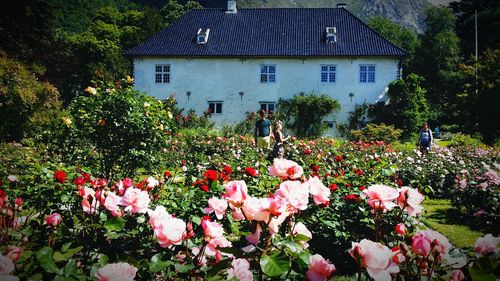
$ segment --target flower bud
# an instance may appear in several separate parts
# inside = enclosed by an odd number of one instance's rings
[[[407,230],[406,225],[404,223],[400,223],[396,225],[395,230],[396,233],[402,235],[406,234]]]

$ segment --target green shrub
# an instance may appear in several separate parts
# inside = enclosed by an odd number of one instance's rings
[[[114,175],[118,170],[122,174],[134,175],[137,169],[142,168],[150,170],[161,162],[159,151],[165,147],[167,135],[173,122],[168,113],[172,109],[167,107],[160,101],[144,93],[134,90],[130,78],[114,85],[110,83],[98,82],[96,88],[87,87],[88,94],[77,98],[69,105],[68,110],[70,115],[65,119],[68,126],[66,141],[67,153],[74,149],[75,157],[81,161],[96,165],[102,176],[112,180]],[[98,166],[90,161],[97,160]]]
[[[352,140],[369,142],[367,141],[383,141],[387,143],[391,143],[399,139],[403,130],[395,129],[393,125],[377,124],[368,124],[366,127],[360,130],[352,130],[350,134]]]
[[[39,81],[34,73],[33,73],[20,63],[7,57],[0,51],[0,120],[0,140],[5,140],[10,141],[22,139],[25,133],[31,129],[43,130],[46,125],[50,124],[60,109],[59,92],[54,86],[48,83]]]
[[[277,107],[279,112],[282,116],[285,126],[292,129],[297,137],[303,137],[312,138],[321,136],[327,130],[327,125],[321,120],[327,115],[336,110],[340,109],[340,105],[338,101],[325,94],[319,95],[312,94],[310,95],[299,95],[287,100],[280,99]]]
[[[483,148],[487,146],[484,144],[479,140],[471,136],[465,134],[459,133],[455,134],[453,134],[449,144],[450,147],[467,147],[469,146]]]

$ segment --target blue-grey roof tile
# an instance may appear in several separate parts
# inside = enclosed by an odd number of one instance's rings
[[[163,30],[154,35],[143,43],[128,50],[126,55],[135,56],[204,56],[208,57],[219,56],[391,56],[398,57],[406,55],[406,51],[389,42],[344,8],[280,8],[276,9],[238,9],[236,14],[226,13],[224,9],[196,9],[192,10]],[[208,44],[196,44],[196,33],[201,28],[210,29]],[[329,45],[325,41],[326,27],[337,27],[337,42]]]

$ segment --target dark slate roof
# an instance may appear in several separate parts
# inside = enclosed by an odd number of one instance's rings
[[[128,50],[126,55],[135,56],[203,56],[207,57],[222,56],[368,56],[386,56],[397,57],[406,55],[406,51],[389,42],[359,19],[344,8],[280,8],[276,9],[238,9],[236,14],[226,13],[224,9],[196,9],[192,10],[165,29],[154,35],[143,43]],[[201,28],[210,30],[208,44],[196,44],[196,33]],[[325,44],[326,28],[335,26],[337,30],[337,42],[332,44]]]

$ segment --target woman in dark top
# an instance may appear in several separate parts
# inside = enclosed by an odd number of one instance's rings
[[[275,124],[273,133],[275,142],[273,150],[273,154],[274,158],[284,159],[284,154],[285,153],[283,143],[288,140],[291,137],[289,136],[285,138],[283,137],[282,128],[282,122],[278,120]]]

